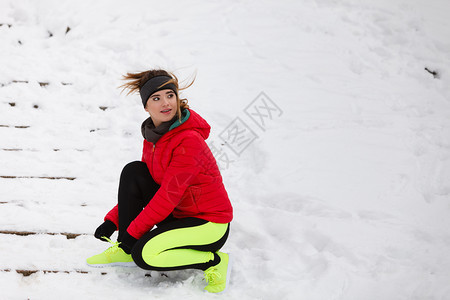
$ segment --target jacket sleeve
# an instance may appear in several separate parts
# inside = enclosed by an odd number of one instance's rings
[[[138,216],[132,222],[127,230],[129,234],[138,239],[155,225],[162,221],[172,213],[179,203],[184,193],[193,180],[195,179],[202,169],[202,161],[204,158],[204,152],[207,145],[201,136],[197,134],[191,134],[181,140],[177,147],[173,150],[171,159],[162,179],[161,186],[148,204]]]
[[[115,206],[115,207],[108,212],[104,219],[104,221],[108,221],[107,220],[111,221],[115,224],[117,228],[119,228],[118,223],[118,205]]]

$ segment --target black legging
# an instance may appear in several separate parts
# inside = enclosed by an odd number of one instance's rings
[[[120,242],[130,223],[134,220],[153,197],[160,187],[153,179],[145,163],[140,161],[135,161],[126,165],[123,170],[120,179],[118,198],[119,220],[119,232],[118,241]],[[170,215],[164,220],[157,225],[157,228],[144,235],[136,244],[132,250],[132,255],[135,262],[140,268],[155,270],[173,270],[191,268],[205,270],[211,266],[215,265],[221,260],[216,253],[224,244],[227,239],[229,232],[229,224],[224,233],[210,241],[206,243],[198,243],[194,242],[181,246],[176,246],[165,250],[184,249],[191,249],[215,254],[209,261],[167,267],[155,266],[150,265],[148,258],[143,257],[143,250],[150,240],[159,235],[183,228],[190,228],[194,229],[208,223],[205,219],[191,218],[178,219]]]
[[[137,217],[144,207],[148,204],[150,200],[155,194],[159,188],[159,185],[155,182],[150,174],[146,165],[144,162],[136,161],[128,164],[124,167],[121,174],[118,195],[119,225],[118,231],[119,229],[118,241],[122,241],[122,236],[126,231],[131,222]]]

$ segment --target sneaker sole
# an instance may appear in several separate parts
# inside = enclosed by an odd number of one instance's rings
[[[231,275],[232,269],[232,261],[231,256],[228,252],[228,262],[227,271],[226,282],[225,289],[217,294],[222,294],[226,292],[229,286],[230,282]]]
[[[115,263],[101,264],[92,264],[86,263],[88,266],[93,267],[99,268],[110,267],[115,267],[113,266],[122,267],[136,267],[138,266],[134,263],[136,262],[113,262]]]

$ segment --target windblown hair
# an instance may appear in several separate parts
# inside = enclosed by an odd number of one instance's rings
[[[195,80],[195,76],[189,84],[180,88],[178,78],[174,74],[161,69],[155,69],[137,73],[128,73],[121,78],[126,81],[128,81],[118,88],[122,88],[122,91],[128,90],[127,95],[138,93],[144,84],[149,80],[154,77],[163,75],[173,78],[168,81],[164,84],[172,83],[176,86],[177,90],[176,96],[178,105],[177,112],[178,117],[181,119],[181,109],[189,108],[188,101],[187,99],[180,99],[178,91],[186,89],[192,85]]]

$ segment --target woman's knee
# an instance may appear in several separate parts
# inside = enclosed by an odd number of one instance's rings
[[[153,255],[149,255],[149,253],[146,253],[145,258],[144,260],[143,250],[143,246],[145,246],[146,245],[139,241],[138,242],[133,248],[131,252],[132,257],[137,266],[143,269],[150,270],[156,270],[157,268],[153,266],[152,265],[151,260],[152,257],[156,257],[156,253]]]
[[[121,176],[122,177],[128,177],[131,175],[142,174],[144,171],[144,174],[149,172],[146,164],[144,162],[140,161],[134,161],[125,165],[122,171]]]

